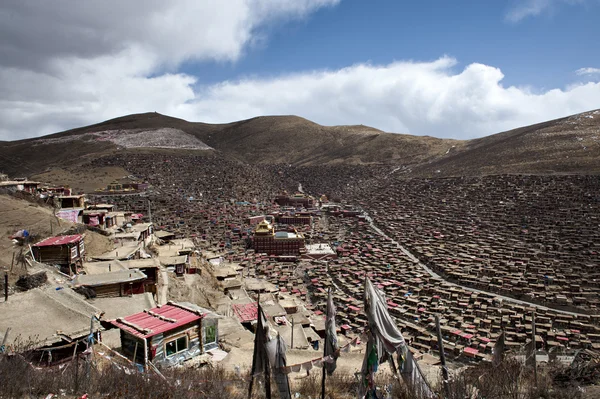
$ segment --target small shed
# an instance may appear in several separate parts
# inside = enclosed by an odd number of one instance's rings
[[[164,242],[168,242],[176,238],[176,234],[168,231],[163,230],[159,230],[154,232],[154,233],[156,237]]]
[[[183,275],[186,271],[188,263],[188,255],[182,255],[180,256],[170,256],[160,257],[160,263],[168,269],[174,270],[177,275]]]
[[[124,355],[138,363],[145,365],[150,361],[155,365],[174,366],[217,347],[218,341],[218,316],[193,304],[169,302],[168,304],[125,317],[110,321],[113,326],[119,328],[121,332],[121,347]]]
[[[78,208],[85,209],[86,198],[85,194],[80,194],[78,195],[63,195],[54,197],[55,202],[58,208]]]
[[[85,349],[91,326],[96,339],[100,338],[98,333],[102,329],[94,317],[101,315],[101,310],[85,300],[78,294],[68,287],[56,287],[47,285],[24,292],[16,293],[10,296],[9,301],[0,301],[0,341],[8,351],[22,351],[30,357],[34,364],[47,365],[53,365],[73,358],[74,353],[82,353]]]
[[[33,245],[32,250],[35,260],[41,263],[60,265],[65,273],[77,273],[77,267],[82,264],[85,252],[84,239],[84,235],[77,235],[70,235],[51,237],[45,239]]]
[[[136,269],[128,270],[121,270],[104,273],[85,275],[77,275],[73,281],[74,287],[85,287],[94,290],[97,297],[118,297],[144,293],[144,282],[147,277],[144,273]]]

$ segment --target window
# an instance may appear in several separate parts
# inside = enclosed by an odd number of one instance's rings
[[[187,336],[183,336],[175,340],[170,341],[165,344],[165,352],[167,357],[183,351],[188,349],[188,341]]]
[[[202,339],[205,349],[208,349],[208,347],[216,346],[217,342],[217,319],[204,319],[202,323],[203,330],[202,335]]]

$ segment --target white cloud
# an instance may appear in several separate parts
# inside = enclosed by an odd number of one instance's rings
[[[118,0],[56,1],[6,0],[0,4],[0,117],[0,139],[12,139],[43,134],[88,122],[133,112],[152,110],[174,112],[186,101],[193,99],[192,85],[197,79],[177,73],[177,67],[186,60],[222,62],[236,62],[262,33],[267,25],[305,17],[319,8],[336,5],[341,0],[184,0],[172,1],[154,0],[122,1]]]
[[[85,2],[92,10],[84,10],[78,1],[59,11],[43,2],[39,7],[21,7],[22,1],[3,2],[0,9],[0,139],[15,139],[51,133],[132,113],[154,111],[194,121],[225,122],[269,114],[296,114],[323,124],[367,124],[387,131],[467,139],[600,107],[600,83],[587,83],[536,93],[524,88],[502,86],[502,71],[492,66],[473,64],[457,71],[457,61],[447,56],[431,62],[397,62],[386,65],[357,64],[338,70],[301,71],[297,73],[266,78],[248,78],[200,87],[200,78],[178,72],[177,66],[186,59],[235,62],[262,31],[264,24],[305,17],[320,7],[337,4],[337,0],[236,0],[238,6],[232,14],[226,14],[232,2],[215,2],[209,17],[203,2],[165,2],[156,0],[143,7],[131,2]]]
[[[398,62],[387,65],[375,65],[361,64],[334,71],[316,71],[296,74],[270,79],[249,79],[218,84],[197,93],[195,100],[180,107],[181,116],[210,122],[224,122],[268,114],[297,114],[323,124],[366,124],[388,131],[441,137],[472,138],[564,116],[600,107],[600,82],[574,85],[565,90],[555,89],[536,94],[525,88],[505,87],[500,83],[504,76],[498,68],[480,64],[472,64],[455,73],[456,61],[448,56],[432,62]]]
[[[574,72],[578,75],[584,76],[585,75],[600,75],[600,68],[597,68],[588,67],[584,68],[581,68]]]
[[[553,10],[558,6],[562,4],[574,5],[579,4],[583,4],[587,2],[587,0],[518,0],[516,5],[507,12],[505,16],[506,20],[515,23],[529,17],[534,17]]]
[[[39,2],[32,0],[4,0],[0,6],[0,53],[11,58],[2,60],[3,64],[11,62],[22,67],[43,66],[48,59],[68,57],[92,58],[101,55],[111,55],[131,47],[138,47],[157,56],[162,63],[173,66],[185,59],[230,61],[239,59],[245,46],[251,43],[253,35],[266,23],[287,18],[302,18],[319,8],[337,4],[341,0],[182,0],[174,1],[152,0],[123,1],[117,0],[96,0],[80,1],[60,0]]]

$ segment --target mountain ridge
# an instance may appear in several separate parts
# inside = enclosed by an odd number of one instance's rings
[[[445,176],[514,173],[600,173],[600,109],[519,128],[472,140],[458,140],[385,132],[365,125],[324,126],[298,116],[291,115],[261,116],[234,122],[219,124],[192,122],[152,112],[127,115],[98,123],[40,137],[0,143],[0,170],[12,175],[29,174],[65,164],[74,164],[90,157],[106,156],[119,151],[149,151],[144,135],[153,136],[153,151],[178,151],[179,147],[169,147],[169,141],[180,142],[181,150],[202,152],[207,156],[222,156],[243,162],[259,164],[288,164],[298,166],[337,164],[369,164],[401,166],[408,176]],[[161,131],[165,134],[162,141],[155,138]],[[134,148],[124,148],[123,142]],[[129,135],[126,141],[120,135]]]

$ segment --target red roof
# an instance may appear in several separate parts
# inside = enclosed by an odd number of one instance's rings
[[[162,305],[164,306],[154,308],[149,311],[137,313],[124,318],[111,321],[111,324],[136,336],[142,338],[148,338],[167,331],[175,329],[198,320],[202,318],[202,316],[194,312],[172,305]],[[137,327],[144,330],[143,332],[119,321],[123,319],[126,323],[133,324]],[[157,316],[161,316],[165,319],[163,319]]]
[[[83,239],[83,235],[67,235],[63,236],[50,237],[45,239],[33,245],[33,246],[37,247],[48,246],[57,246],[76,243]]]
[[[474,355],[478,354],[480,352],[477,349],[469,347],[465,347],[467,348],[464,348],[464,352],[467,353]]]
[[[249,322],[257,320],[258,313],[258,309],[257,304],[253,302],[254,303],[242,304],[233,304],[232,309],[235,314],[239,320],[243,323]]]

